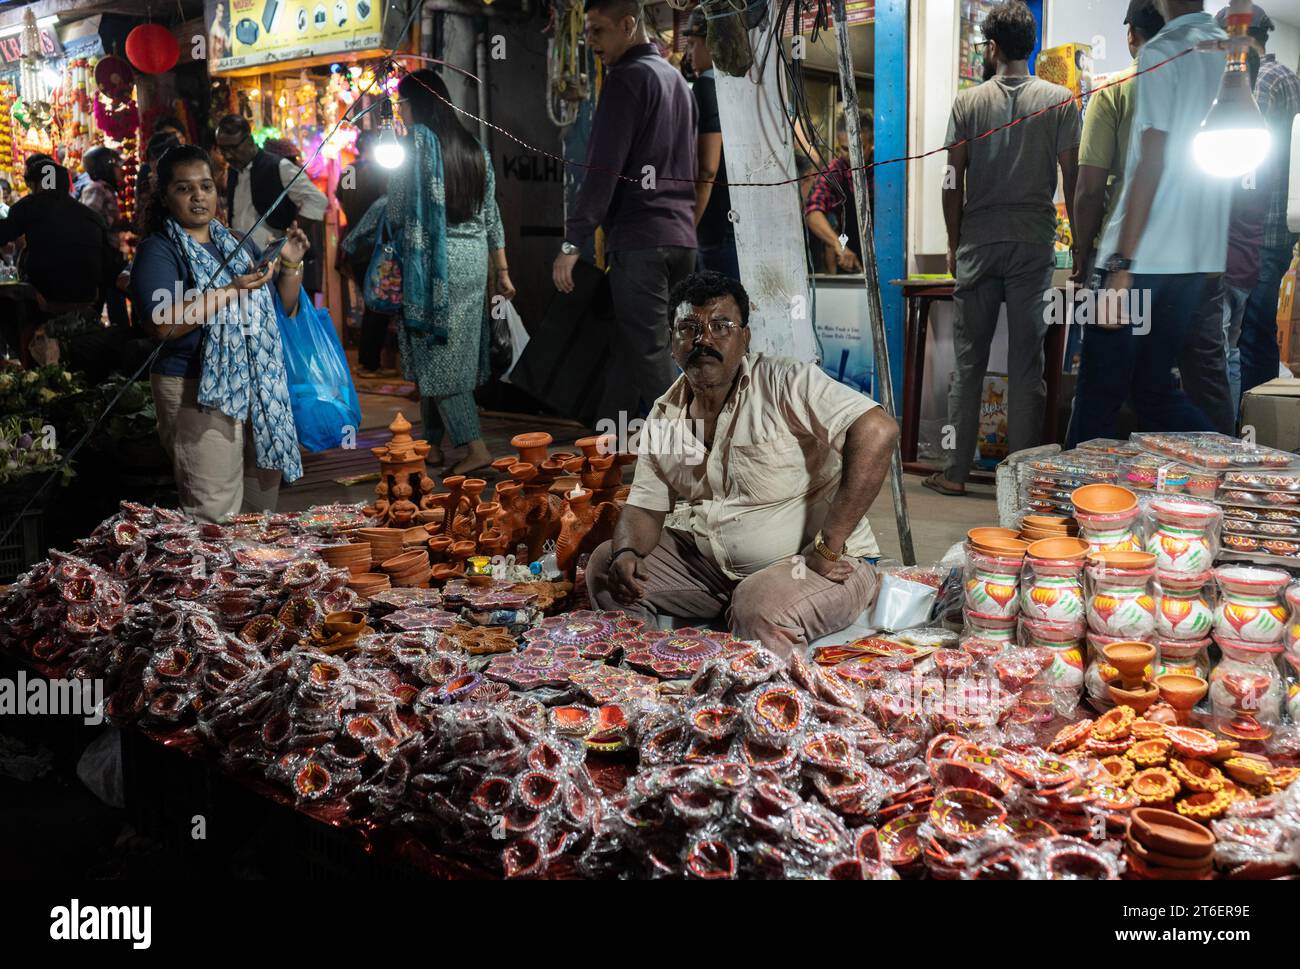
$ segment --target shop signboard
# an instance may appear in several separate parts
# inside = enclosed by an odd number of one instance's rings
[[[17,69],[21,65],[22,53],[22,45],[20,33],[16,31],[6,36],[0,37],[0,70],[7,68]],[[40,28],[41,54],[47,58],[57,58],[62,56],[62,48],[54,31],[46,28]]]
[[[205,0],[205,21],[211,74],[238,72],[267,65],[377,50],[383,47],[383,12],[386,5],[380,0]]]

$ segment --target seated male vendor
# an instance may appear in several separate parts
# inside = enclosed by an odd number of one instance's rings
[[[749,299],[741,283],[715,272],[699,272],[685,279],[672,293],[671,353],[684,373],[653,406],[640,437],[634,483],[612,540],[594,551],[587,569],[590,594],[598,609],[619,609],[652,622],[656,613],[691,621],[708,621],[725,614],[731,631],[740,638],[759,641],[783,656],[850,625],[874,599],[879,583],[867,558],[880,554],[866,515],[881,488],[898,433],[897,423],[869,398],[827,376],[817,365],[750,352]],[[689,503],[689,525],[665,529],[665,518],[679,500]]]

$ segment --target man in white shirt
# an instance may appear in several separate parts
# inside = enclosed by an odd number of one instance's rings
[[[684,372],[652,408],[642,433],[635,479],[612,540],[595,549],[586,571],[592,601],[601,609],[621,610],[650,621],[659,613],[681,619],[712,620],[726,614],[731,631],[742,639],[755,640],[784,656],[849,625],[873,602],[878,582],[869,560],[880,555],[866,513],[881,489],[898,432],[897,424],[871,399],[829,377],[815,364],[749,352],[749,298],[739,282],[712,271],[690,275],[673,293],[672,356]],[[690,503],[688,527],[664,527],[676,501]]]
[[[1172,371],[1203,312],[1203,297],[1208,277],[1225,272],[1233,180],[1207,175],[1193,158],[1193,141],[1219,90],[1227,55],[1221,50],[1200,50],[1170,60],[1203,42],[1227,39],[1200,0],[1157,0],[1167,24],[1139,53],[1136,105],[1122,190],[1098,247],[1099,291],[1118,294],[1127,312],[1121,311],[1115,326],[1087,326],[1067,446],[1095,438],[1117,437],[1117,414],[1131,394],[1143,431],[1213,431],[1213,422],[1175,382]],[[1225,359],[1222,382],[1227,383]]]
[[[272,240],[282,237],[296,219],[306,232],[310,229],[303,223],[324,220],[329,201],[304,173],[296,178],[298,167],[291,161],[263,151],[253,140],[248,120],[232,113],[222,118],[216,130],[216,148],[231,166],[227,178],[226,199],[231,229],[241,236],[253,228],[264,211],[271,210],[250,237],[260,251]],[[287,185],[288,195],[276,206],[275,201]]]

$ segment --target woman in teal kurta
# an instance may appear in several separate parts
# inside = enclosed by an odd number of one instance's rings
[[[495,195],[495,177],[489,156],[459,122],[442,79],[433,71],[423,70],[405,76],[398,87],[400,114],[412,136],[413,154],[390,180],[387,204],[388,224],[397,241],[403,269],[403,307],[398,335],[404,375],[418,384],[426,438],[438,449],[445,431],[454,447],[468,446],[468,454],[448,472],[462,475],[488,466],[493,458],[481,438],[474,390],[489,378],[489,295],[511,299],[515,291],[508,274],[502,225]],[[441,463],[436,451],[429,463]]]

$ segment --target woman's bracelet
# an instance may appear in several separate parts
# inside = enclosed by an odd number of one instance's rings
[[[281,270],[287,270],[292,271],[303,269],[304,261],[292,262],[282,257],[281,256],[280,263]]]

